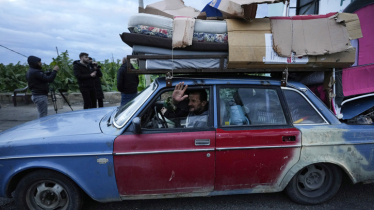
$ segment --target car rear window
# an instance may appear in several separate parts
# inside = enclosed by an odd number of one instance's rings
[[[290,90],[283,90],[293,121],[293,124],[318,124],[325,123],[325,122],[318,113],[305,98],[298,93],[294,91]]]
[[[230,126],[253,125],[283,125],[287,124],[277,92],[275,89],[256,88],[221,88],[219,92],[220,96],[220,122],[221,126]]]

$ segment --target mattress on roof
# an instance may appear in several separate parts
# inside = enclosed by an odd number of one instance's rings
[[[133,45],[133,53],[137,54],[140,53],[149,54],[168,55],[213,55],[221,55],[228,56],[228,52],[220,52],[210,51],[212,52],[206,51],[188,51],[180,49],[180,48],[172,50],[171,49],[167,49],[155,47],[146,46],[140,45]]]
[[[171,30],[173,29],[173,19],[162,16],[143,13],[139,13],[131,16],[130,17],[128,21],[128,28],[132,28],[137,26],[138,25],[150,26]],[[217,20],[197,20],[196,19],[195,24],[194,32],[202,32],[207,33],[218,34],[227,33],[227,26],[226,21],[222,20],[223,21]]]
[[[124,42],[131,47],[135,45],[141,45],[146,46],[163,48],[168,49],[172,49],[172,39],[170,38],[164,38],[155,36],[151,36],[142,34],[137,34],[129,33],[123,32],[125,33],[120,34],[120,36],[123,42]],[[228,43],[224,43],[204,42],[197,42],[193,41],[191,46],[189,46],[185,48],[182,49],[184,50],[197,51],[219,51],[228,52]]]
[[[219,58],[209,58],[205,59],[155,59],[139,60],[139,65],[141,69],[154,70],[167,69],[165,70],[180,69],[200,69],[215,68],[219,68],[220,62]],[[228,52],[220,52],[198,51],[189,51],[178,49],[173,50],[154,47],[145,46],[137,45],[133,45],[133,55],[194,55],[219,55],[228,56]],[[224,63],[224,69],[227,65],[227,61],[225,58]]]

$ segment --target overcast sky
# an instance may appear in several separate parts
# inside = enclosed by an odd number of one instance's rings
[[[131,49],[120,39],[119,34],[123,32],[128,32],[127,25],[128,18],[133,14],[138,12],[138,0],[109,0],[107,1],[99,0],[5,0],[0,0],[0,44],[27,56],[32,55],[40,57],[44,63],[49,64],[53,58],[57,57],[56,46],[60,52],[68,50],[70,58],[78,61],[80,52],[87,52],[92,57],[99,61],[112,58],[112,53],[115,60],[123,57],[131,53]],[[12,52],[0,46],[0,63],[7,64],[20,62],[22,64],[27,62],[27,58]],[[186,5],[201,10],[212,0],[184,0]],[[267,5],[260,5],[257,16],[262,17],[267,16]],[[161,0],[144,0],[144,6],[156,2]]]

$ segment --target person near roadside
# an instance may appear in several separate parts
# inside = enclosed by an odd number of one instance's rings
[[[95,71],[89,67],[89,61],[88,54],[83,52],[79,55],[80,60],[77,60],[73,62],[73,68],[74,74],[76,77],[78,81],[79,88],[83,98],[84,102],[84,109],[95,108],[96,106],[96,98],[95,83],[95,79],[97,72],[98,71]]]
[[[122,106],[126,104],[134,98],[137,94],[137,88],[139,84],[139,78],[137,74],[129,73],[127,73],[127,64],[126,57],[124,57],[122,61],[122,64],[117,73],[117,88],[121,93],[121,106]]]
[[[42,72],[42,66],[41,59],[35,56],[29,56],[27,60],[29,65],[29,69],[26,74],[26,78],[28,82],[28,87],[32,92],[32,100],[35,104],[39,113],[39,118],[43,117],[48,115],[48,99],[49,87],[49,83],[53,82],[56,77],[59,68],[56,64],[51,72]]]
[[[95,108],[99,107],[99,108],[103,107],[103,103],[104,95],[101,85],[101,78],[103,75],[101,71],[101,67],[97,62],[93,62],[92,58],[90,56],[89,58],[89,67],[90,67],[92,72],[96,71],[95,83],[95,87],[97,103],[95,101]]]
[[[173,111],[169,110],[164,107],[161,109],[161,113],[167,118],[187,117],[186,122],[186,128],[199,127],[206,127],[208,120],[208,107],[209,107],[207,99],[207,92],[203,89],[193,89],[189,91],[188,95],[185,93],[187,89],[188,85],[184,86],[184,82],[183,82],[176,85],[172,95],[172,103],[178,108]],[[188,101],[184,100],[188,98]]]

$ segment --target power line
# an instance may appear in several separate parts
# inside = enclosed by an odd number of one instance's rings
[[[23,56],[27,58],[29,56],[26,56],[20,53],[6,47],[0,44],[0,46],[5,48],[11,51]]]

